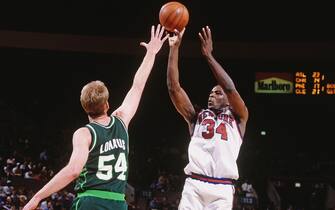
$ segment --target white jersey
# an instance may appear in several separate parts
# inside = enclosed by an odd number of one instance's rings
[[[238,170],[236,162],[242,142],[242,138],[239,129],[238,125],[233,115],[231,110],[228,108],[217,114],[209,109],[202,110],[198,115],[194,126],[194,130],[190,141],[188,150],[189,162],[184,170],[186,174],[190,175],[193,173],[199,174],[215,178],[221,178],[238,179],[239,177]]]

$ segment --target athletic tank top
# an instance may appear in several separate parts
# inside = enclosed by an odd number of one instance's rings
[[[100,190],[121,193],[125,193],[125,189],[128,176],[128,163],[129,141],[127,129],[122,121],[117,116],[111,116],[111,120],[109,124],[105,126],[95,122],[91,122],[85,126],[91,131],[92,141],[90,147],[88,159],[81,173],[76,182],[75,191],[79,192],[83,192],[86,190]]]
[[[233,115],[231,109],[228,108],[216,114],[210,109],[205,109],[200,111],[197,117],[194,129],[189,145],[188,152],[189,163],[184,169],[185,173],[189,175],[194,173],[216,178],[224,178],[237,179],[239,178],[238,169],[236,162],[242,142],[242,138],[239,129],[238,124]]]

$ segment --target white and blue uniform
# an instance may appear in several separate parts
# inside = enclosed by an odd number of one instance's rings
[[[216,113],[209,109],[202,110],[197,116],[188,150],[188,154],[189,162],[184,170],[189,177],[186,179],[179,208],[179,210],[192,209],[192,210],[215,209],[232,209],[233,196],[234,192],[233,181],[239,178],[238,168],[236,162],[242,142],[242,138],[239,129],[238,123],[231,110],[227,107],[220,112]]]

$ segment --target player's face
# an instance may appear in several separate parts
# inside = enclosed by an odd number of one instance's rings
[[[217,85],[211,91],[209,95],[208,104],[208,108],[213,109],[219,109],[227,105],[228,105],[228,99],[221,86]]]

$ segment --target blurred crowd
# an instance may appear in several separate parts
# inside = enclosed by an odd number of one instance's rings
[[[249,177],[242,176],[235,184],[234,210],[300,210],[304,209],[317,210],[335,210],[335,195],[334,184],[324,179],[307,180],[303,179],[298,180],[289,178],[289,176],[278,177],[274,176],[262,179],[264,181],[261,185],[258,180],[249,179]],[[33,151],[27,139],[20,139],[10,145],[2,145],[2,149],[0,155],[0,209],[13,210],[20,210],[25,204],[46,182],[50,180],[59,169],[51,160],[55,158],[50,156],[48,149],[41,149],[36,154],[36,146]],[[173,149],[171,153],[161,153],[161,158],[154,158],[155,152],[152,153],[153,157],[148,160],[148,166],[153,170],[149,173],[155,173],[150,180],[145,177],[137,175],[138,167],[134,168],[133,172],[139,179],[143,183],[135,182],[131,185],[133,178],[127,187],[126,198],[129,205],[129,210],[177,210],[184,182],[186,177],[182,172],[182,161],[178,167],[181,168],[180,173],[168,169],[175,169],[177,161],[169,161],[173,164],[170,166],[161,164],[164,159],[172,160],[174,158],[179,159],[175,156],[184,157]],[[39,210],[69,210],[72,202],[75,197],[72,184],[59,192],[52,195],[40,203]],[[155,172],[154,168],[159,168]],[[166,170],[162,170],[165,166]]]
[[[0,165],[1,169],[0,174],[0,209],[13,210],[17,210],[22,209],[29,199],[48,181],[55,175],[55,169],[51,168],[47,151],[45,148],[37,154],[39,155],[32,155],[29,146],[29,139],[19,139],[19,140],[6,145],[6,151],[2,151],[0,155]],[[70,209],[70,206],[75,196],[71,188],[69,188],[53,194],[47,199],[40,203],[39,210],[61,210]]]

